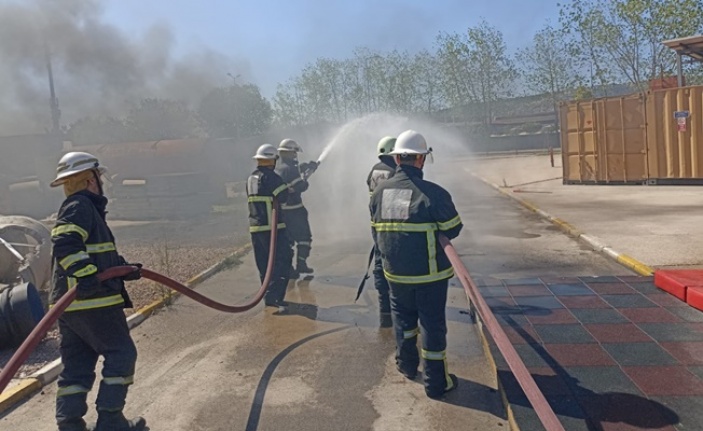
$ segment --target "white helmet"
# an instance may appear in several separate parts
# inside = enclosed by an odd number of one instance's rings
[[[280,143],[278,149],[278,151],[289,151],[298,153],[299,152],[303,152],[302,148],[297,144],[297,142],[291,139],[283,139]]]
[[[253,159],[262,160],[274,160],[278,159],[278,154],[276,149],[273,145],[269,144],[263,144],[257,149],[256,153],[253,157]]]
[[[70,152],[62,156],[57,167],[57,176],[50,184],[51,187],[56,187],[65,183],[67,178],[71,176],[87,170],[96,169],[101,175],[106,172],[106,168],[100,165],[98,159],[94,156],[85,152]]]
[[[390,154],[394,147],[396,140],[397,139],[389,136],[385,136],[378,142],[377,147],[377,156],[385,156]]]
[[[432,149],[428,147],[425,138],[419,133],[413,130],[407,130],[399,135],[396,140],[393,150],[388,154],[393,155],[425,155],[431,153]]]

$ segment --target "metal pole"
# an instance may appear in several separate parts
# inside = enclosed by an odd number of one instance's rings
[[[54,86],[53,75],[50,52],[47,44],[45,44],[45,52],[46,64],[48,75],[50,94],[50,105],[52,120],[52,132],[57,136],[60,132],[60,110],[58,105],[58,101],[55,94],[55,90]]]
[[[679,88],[684,86],[683,81],[682,57],[680,53],[677,53],[677,60],[678,82],[678,86]]]

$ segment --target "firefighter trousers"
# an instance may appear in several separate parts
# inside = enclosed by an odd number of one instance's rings
[[[402,284],[389,282],[391,303],[397,347],[396,352],[396,363],[400,371],[409,375],[415,375],[421,356],[423,360],[424,380],[425,389],[428,394],[441,394],[453,384],[449,376],[446,358],[446,336],[447,330],[445,309],[447,299],[448,279],[426,284]],[[417,343],[418,334],[422,336],[422,352],[418,354]]]
[[[133,383],[137,353],[136,347],[131,337],[122,305],[64,313],[59,320],[59,328],[61,336],[60,351],[64,369],[59,375],[56,403],[56,419],[60,430],[82,429],[83,417],[87,411],[87,394],[92,388],[96,377],[95,370],[99,356],[103,356],[104,360],[101,380],[96,402],[98,412],[118,412],[123,410],[129,385]]]
[[[312,236],[308,218],[308,210],[304,207],[292,209],[283,209],[283,219],[286,224],[286,227],[293,242],[295,242],[297,250],[297,261],[306,261],[310,254],[311,248]]]
[[[264,301],[266,305],[275,305],[283,301],[286,293],[287,286],[290,276],[291,263],[293,253],[291,240],[288,235],[287,229],[279,229],[278,232],[276,246],[276,254],[271,279],[266,293],[264,297]],[[268,263],[270,246],[271,232],[253,232],[251,236],[255,259],[261,282],[263,283]]]

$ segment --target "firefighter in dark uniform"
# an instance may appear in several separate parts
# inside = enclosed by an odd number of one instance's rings
[[[382,182],[394,175],[397,166],[393,156],[389,154],[392,150],[395,143],[396,139],[387,135],[381,139],[377,145],[377,151],[380,161],[373,166],[367,178],[367,184],[369,189],[369,193],[372,194],[376,187]],[[373,269],[374,281],[374,285],[378,293],[379,298],[380,324],[381,327],[388,327],[392,326],[391,308],[390,304],[389,287],[388,283],[383,272],[383,267],[380,253],[374,236],[374,265]]]
[[[263,283],[268,263],[270,247],[271,232],[273,228],[277,229],[276,253],[271,280],[264,298],[265,306],[278,307],[280,313],[287,311],[284,299],[288,282],[293,252],[281,209],[282,202],[286,202],[288,194],[288,186],[274,170],[278,156],[276,148],[269,144],[263,144],[257,151],[253,158],[257,161],[257,168],[249,177],[247,183],[247,189],[250,231],[256,264],[259,271],[261,282]],[[278,222],[276,227],[271,226],[271,220],[274,198],[277,198],[277,206]]]
[[[285,221],[290,237],[297,245],[296,267],[291,268],[291,278],[296,278],[301,274],[313,274],[313,269],[307,265],[307,260],[310,254],[311,248],[312,236],[308,218],[308,212],[303,203],[301,194],[308,189],[307,176],[317,168],[317,162],[311,162],[306,164],[303,175],[301,175],[301,168],[298,163],[297,153],[302,152],[302,148],[292,139],[283,139],[278,148],[280,159],[275,172],[288,184],[289,190],[287,201],[282,206]]]
[[[146,422],[141,416],[128,421],[123,414],[128,388],[133,382],[137,351],[130,334],[123,309],[132,307],[123,282],[140,278],[139,270],[120,279],[113,279],[100,282],[96,275],[108,268],[127,264],[116,250],[114,237],[105,220],[107,199],[103,194],[101,175],[106,171],[92,154],[81,152],[72,152],[64,155],[59,162],[56,179],[51,183],[52,188],[62,184],[66,197],[59,210],[56,223],[52,231],[54,275],[50,298],[52,305],[71,288],[76,287],[77,296],[60,318],[58,324],[61,336],[60,347],[63,370],[59,376],[56,403],[56,418],[59,431],[83,431],[87,429],[83,417],[87,411],[87,394],[93,386],[96,377],[95,370],[99,355],[104,358],[102,377],[96,402],[98,418],[94,431],[136,431],[145,429]]]
[[[370,208],[372,216],[372,225],[376,233],[386,278],[390,284],[391,304],[397,345],[396,362],[398,370],[409,379],[415,379],[420,360],[417,349],[417,336],[422,333],[422,351],[425,391],[430,398],[440,398],[447,392],[457,388],[458,378],[448,372],[446,357],[446,333],[447,329],[445,311],[449,278],[453,277],[453,268],[439,243],[438,236],[443,235],[451,239],[458,235],[463,226],[449,193],[441,187],[423,179],[423,169],[427,153],[431,153],[423,136],[411,129],[399,135],[391,154],[395,156],[398,167],[394,176],[380,184],[372,194]]]

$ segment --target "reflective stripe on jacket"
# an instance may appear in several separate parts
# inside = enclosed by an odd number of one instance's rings
[[[439,243],[438,237],[440,233],[451,239],[458,235],[463,225],[450,196],[448,192],[436,184],[422,179],[422,170],[409,166],[401,165],[393,176],[379,185],[372,194],[370,207],[372,222],[381,256],[386,277],[391,282],[406,284],[430,283],[452,277],[454,273],[450,263]]]
[[[250,233],[271,231],[271,218],[273,207],[273,198],[278,197],[278,220],[277,229],[281,229],[286,227],[282,216],[281,203],[286,201],[288,193],[288,185],[274,171],[272,167],[260,167],[250,175],[247,184],[247,190],[249,214]]]
[[[50,296],[50,303],[54,303],[70,289],[75,286],[80,278],[95,275],[111,267],[122,265],[123,261],[117,252],[113,235],[105,221],[106,198],[87,191],[81,191],[70,196],[62,203],[57,216],[57,222],[51,233],[53,246],[54,269],[52,290]],[[80,300],[74,300],[65,311],[73,311],[127,304],[131,307],[122,279],[112,279],[97,284],[88,292],[83,292],[86,297]]]

